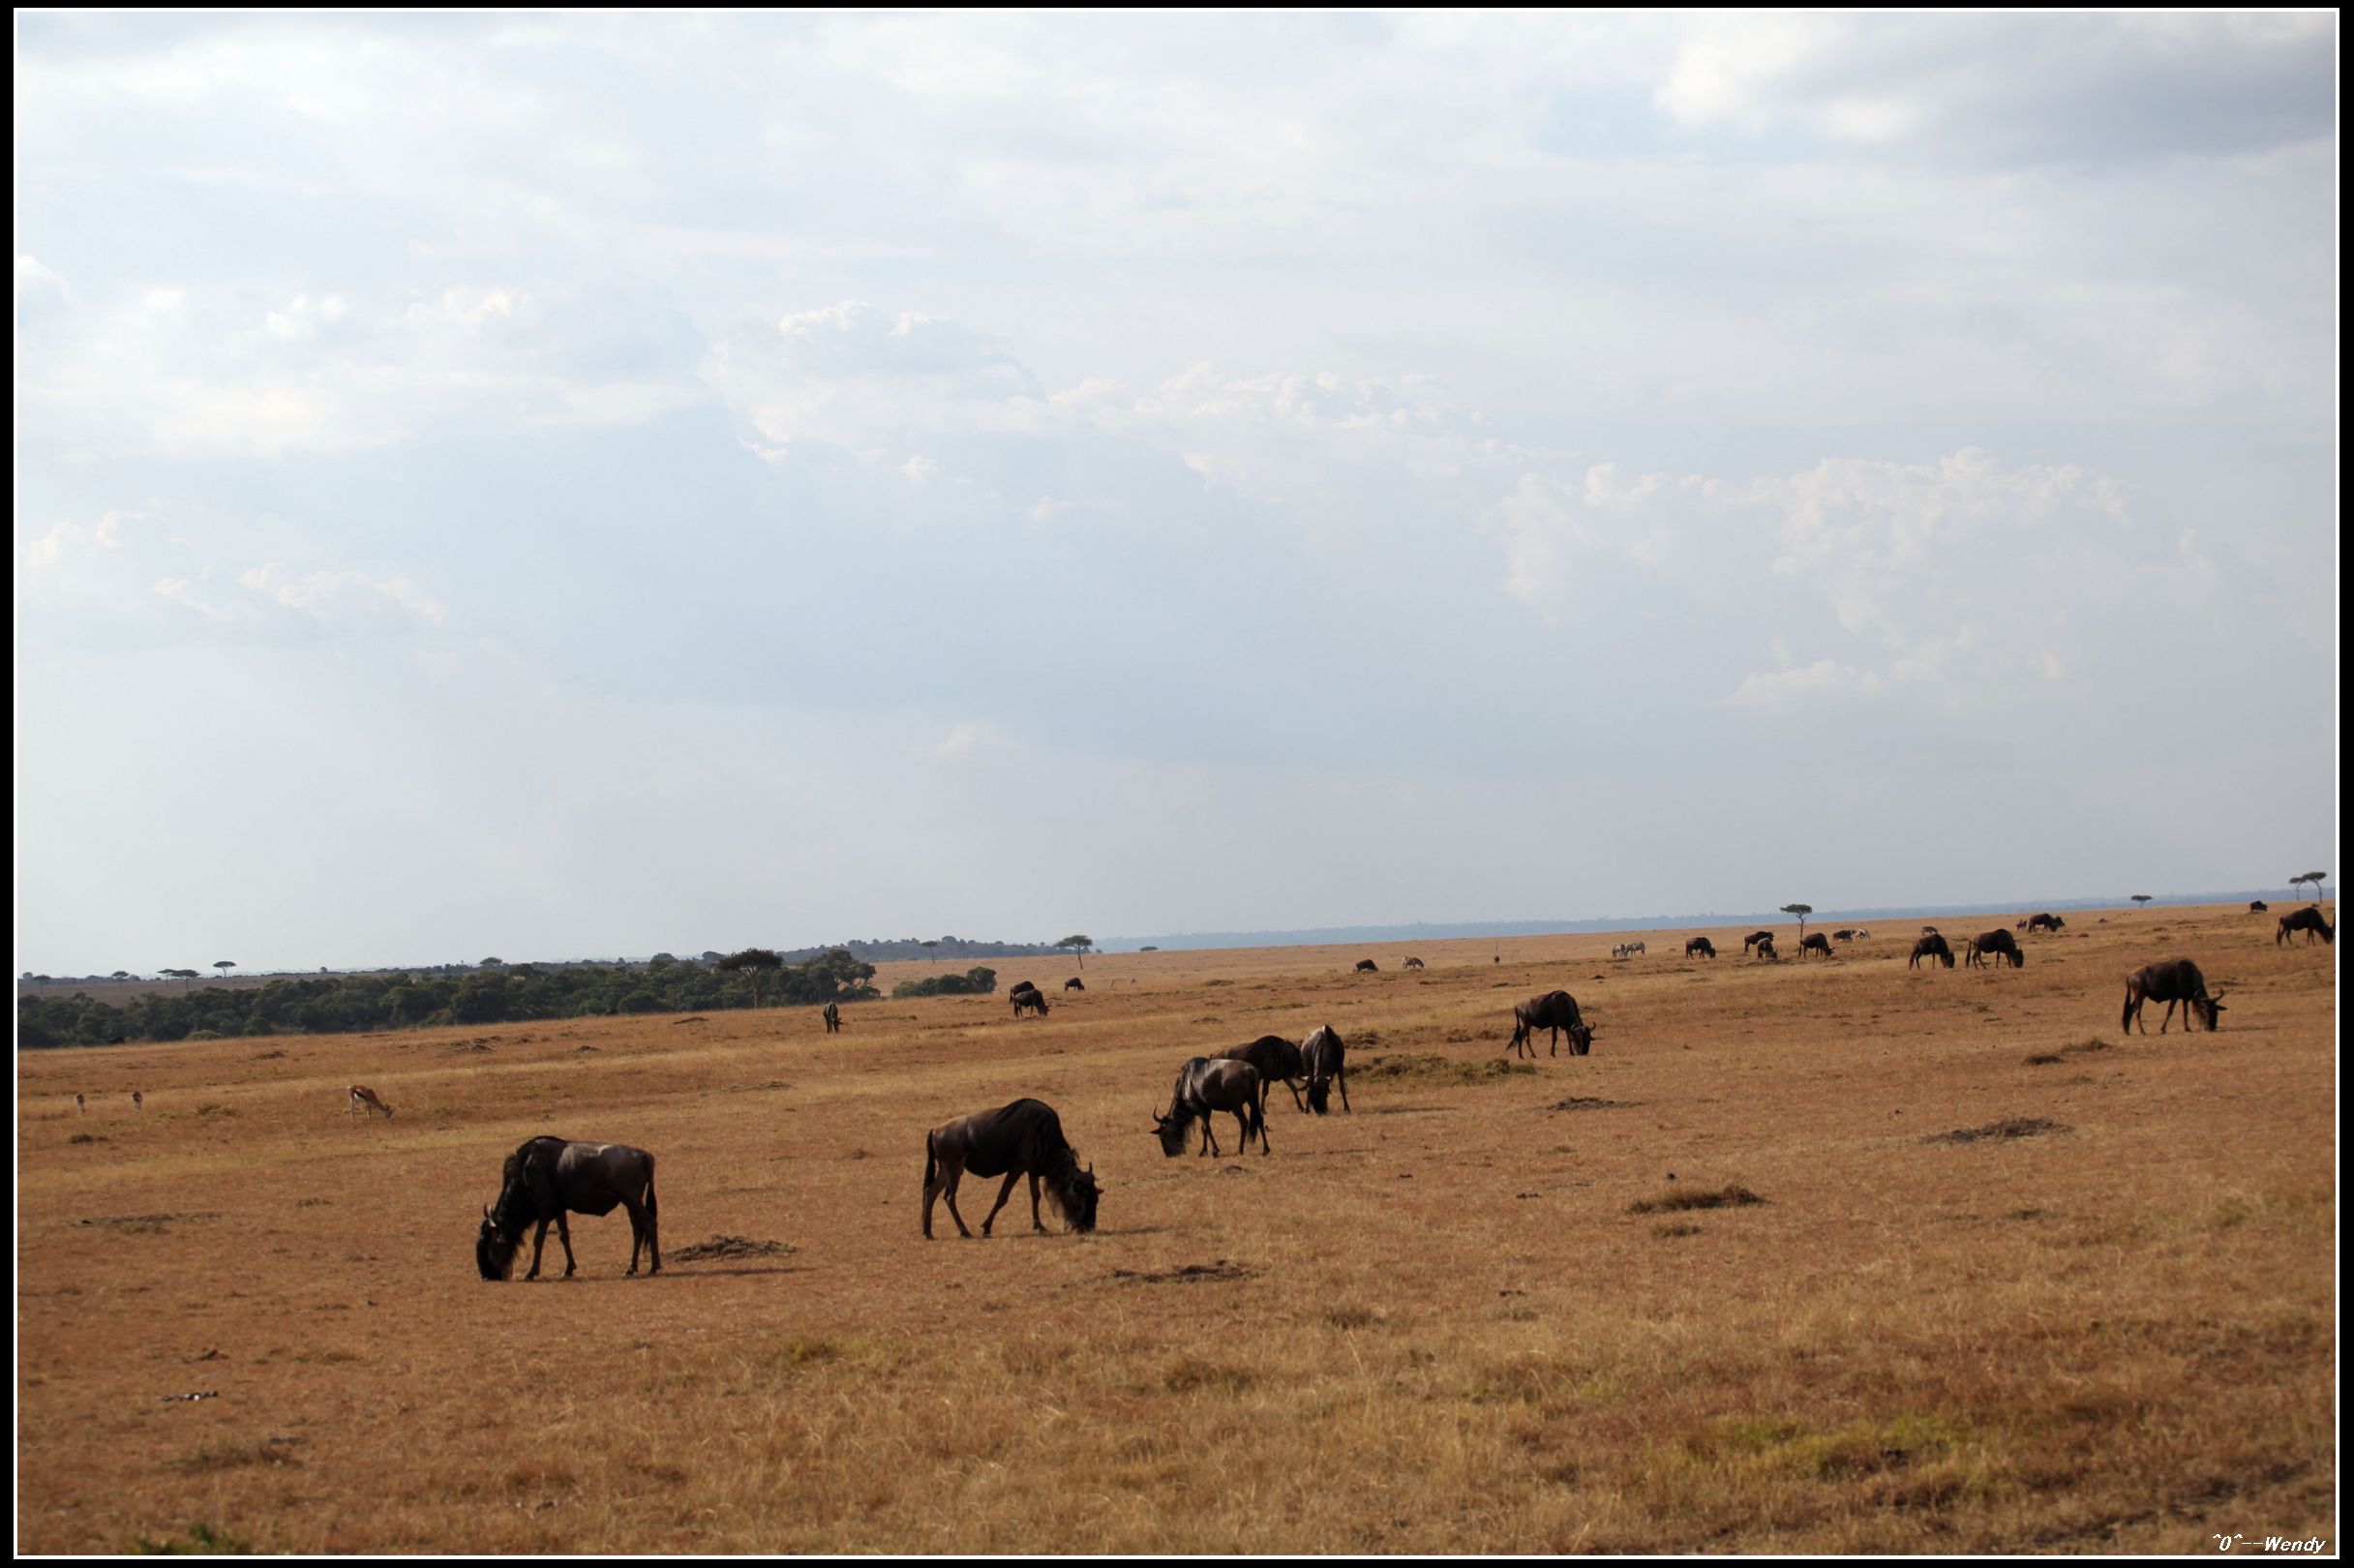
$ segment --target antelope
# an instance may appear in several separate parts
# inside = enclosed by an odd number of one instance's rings
[[[78,1115],[87,1116],[85,1097],[80,1093],[76,1093],[75,1097]]]
[[[347,1114],[358,1113],[371,1117],[380,1110],[388,1120],[393,1116],[393,1108],[387,1103],[371,1088],[354,1085],[349,1088]]]

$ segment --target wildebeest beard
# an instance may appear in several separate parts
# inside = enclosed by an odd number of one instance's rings
[[[1164,1118],[1158,1118],[1157,1135],[1165,1156],[1174,1157],[1183,1152],[1192,1117],[1192,1107],[1181,1104],[1173,1105],[1170,1113]]]

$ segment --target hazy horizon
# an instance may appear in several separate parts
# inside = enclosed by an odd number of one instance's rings
[[[180,953],[341,968],[402,952],[654,952],[690,931],[813,944],[922,917],[958,932],[1242,931],[1506,920],[1657,905],[1900,907],[1914,889],[1983,908],[2025,887],[2230,887],[2253,868],[2337,865],[2338,25],[2335,15],[155,15],[19,13],[15,63],[15,969],[59,974]]]

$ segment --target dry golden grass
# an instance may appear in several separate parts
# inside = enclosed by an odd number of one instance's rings
[[[1085,996],[1062,997],[1063,968],[1006,966],[1055,997],[1052,1017],[1012,1022],[1004,997],[857,1006],[830,1040],[803,1010],[55,1052],[18,1057],[19,1548],[42,1553],[245,1541],[263,1551],[2212,1551],[2215,1533],[2318,1535],[2334,1544],[2334,953],[2273,945],[2270,918],[2169,908],[2031,939],[2023,971],[1908,971],[1897,930],[1826,964],[1724,959],[1687,963],[1672,931],[1644,959],[1611,962],[1612,935],[1421,944],[1428,971],[1396,973],[1403,949],[1303,949],[1092,958]],[[486,1284],[473,1278],[471,1235],[508,1150],[540,1131],[636,1142],[657,1153],[666,1272],[626,1281],[623,1217],[576,1223],[577,1280]],[[922,1130],[1025,1094],[1048,1099],[1107,1187],[1099,1235],[1033,1237],[1018,1195],[989,1242],[918,1236]],[[1148,1118],[1188,1054],[1329,1021],[1352,1042],[1354,1114],[1306,1119],[1275,1096],[1272,1158],[1162,1159]],[[2220,1035],[2118,1036],[2124,972],[2187,952],[2231,996]],[[1558,984],[1580,997],[1600,1029],[1593,1056],[1499,1070],[1512,1000]],[[1652,1215],[1637,1206],[1739,1187],[1766,1201]],[[344,1114],[347,1083],[376,1087],[399,1113],[366,1125]],[[2060,1124],[2042,1136],[1926,1141],[2016,1119]],[[786,1245],[689,1261],[687,1247],[720,1237]],[[976,1227],[996,1184],[965,1185]]]

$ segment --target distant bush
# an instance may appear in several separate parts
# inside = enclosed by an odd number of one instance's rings
[[[943,995],[990,994],[996,990],[996,971],[987,967],[974,967],[961,976],[945,975],[898,982],[892,989],[893,999],[915,998]]]

